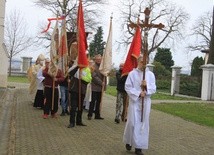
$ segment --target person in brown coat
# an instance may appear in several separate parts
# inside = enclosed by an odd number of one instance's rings
[[[103,57],[99,54],[95,56],[95,62],[94,67],[93,65],[94,71],[92,73],[92,81],[91,85],[92,91],[92,99],[90,103],[88,115],[88,120],[91,120],[94,109],[95,109],[95,119],[105,119],[100,116],[100,107],[102,95],[102,88],[105,87],[105,78],[103,74],[101,74],[100,70],[99,72],[99,68],[102,58]]]

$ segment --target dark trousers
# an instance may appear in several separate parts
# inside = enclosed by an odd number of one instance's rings
[[[76,125],[75,124],[75,119],[76,117],[76,122],[77,124],[82,123],[82,119],[83,105],[84,100],[85,96],[85,94],[81,94],[80,109],[79,108],[79,93],[75,92],[72,92],[71,90],[70,95],[70,103],[71,107],[70,112],[70,124]]]
[[[37,107],[43,108],[44,106],[44,91],[42,90],[37,90],[36,97],[35,95],[34,105],[32,106]]]
[[[51,110],[51,114],[55,114],[58,110],[58,103],[59,95],[58,88],[55,88],[54,93],[54,101],[53,110],[52,107],[52,99],[53,89],[48,87],[45,87],[44,90],[44,95],[46,102],[45,100],[44,109],[44,114],[48,114],[48,116]]]
[[[95,107],[95,117],[100,117],[100,110],[101,96],[101,94],[103,93],[99,92],[92,91],[92,99],[90,103],[88,116],[91,117],[92,117],[92,115]],[[96,108],[95,106],[96,104]]]

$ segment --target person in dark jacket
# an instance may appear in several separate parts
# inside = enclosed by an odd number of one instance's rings
[[[127,76],[127,75],[122,76],[122,71],[124,64],[125,63],[121,63],[119,67],[119,69],[116,73],[117,85],[117,93],[116,108],[116,112],[115,121],[116,123],[120,123],[120,116],[122,121],[125,121],[126,117],[128,102],[127,96],[128,97],[124,87],[125,87],[125,83]]]
[[[89,67],[83,68],[80,71],[79,67],[74,65],[68,72],[69,72],[71,78],[70,81],[70,103],[71,108],[70,111],[70,118],[68,128],[72,128],[76,126],[74,125],[81,126],[86,126],[82,121],[83,104],[86,92],[87,84],[91,82],[92,78],[91,75],[91,71]],[[81,88],[79,91],[79,87]],[[81,80],[78,79],[81,78]],[[77,115],[76,113],[77,111]]]

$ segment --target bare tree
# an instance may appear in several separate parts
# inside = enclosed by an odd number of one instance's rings
[[[77,15],[79,0],[36,0],[35,5],[39,7],[49,11],[53,13],[53,16],[57,16],[65,15],[66,17],[67,32],[76,32],[77,26],[77,22],[76,24],[77,19]],[[101,17],[103,13],[102,9],[103,7],[107,2],[104,0],[83,0],[84,13],[84,17],[86,30],[87,32],[91,32],[95,31],[97,27],[100,23],[99,17]],[[50,45],[45,41],[50,40],[51,35],[47,32],[48,33],[43,33],[41,36],[41,32],[37,37],[37,42],[42,43],[46,48]],[[44,42],[46,42],[46,45],[44,45]],[[44,27],[40,29],[45,29]]]
[[[14,10],[6,17],[5,26],[5,36],[4,41],[9,57],[9,76],[11,76],[11,65],[13,57],[18,54],[24,51],[28,48],[33,45],[33,41],[32,39],[26,31],[27,29],[26,22],[25,22],[23,17],[20,12],[21,11]]]
[[[122,35],[122,40],[117,41],[121,46],[127,45],[130,43],[130,39],[133,35],[133,29],[128,25],[132,22],[138,23],[137,22],[138,17],[140,18],[140,22],[143,23],[144,17],[145,16],[144,11],[146,7],[150,9],[151,11],[149,19],[149,24],[157,24],[161,23],[165,25],[166,26],[162,29],[158,29],[152,28],[148,29],[142,28],[142,34],[144,31],[148,31],[148,55],[152,52],[165,42],[170,43],[168,42],[173,41],[181,39],[184,37],[182,31],[183,33],[187,21],[189,17],[189,15],[182,9],[184,8],[179,7],[172,3],[168,2],[164,0],[139,0],[135,1],[134,0],[130,0],[126,1],[121,1],[121,5],[120,9],[121,15],[121,20],[122,18],[123,22],[121,25],[121,29],[122,29],[124,33]]]
[[[191,32],[190,37],[195,37],[194,44],[191,44],[187,47],[192,51],[198,51],[205,50],[209,49],[210,45],[211,38],[212,32],[212,13],[210,12],[205,12],[203,15],[199,16],[193,25],[192,30],[192,34]]]
[[[38,0],[35,2],[36,6],[43,8],[50,11],[51,12],[56,16],[57,14],[60,15],[64,15],[67,17],[66,19],[68,30],[73,32],[76,31],[76,27],[77,11],[79,10],[77,10],[79,2],[78,0]],[[83,4],[85,15],[85,23],[87,28],[90,29],[95,29],[99,23],[98,17],[102,15],[102,5],[106,4],[106,1],[104,0],[85,0],[84,2],[83,0]]]

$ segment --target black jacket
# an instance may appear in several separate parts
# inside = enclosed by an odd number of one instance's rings
[[[78,66],[76,67],[72,70],[69,72],[71,83],[70,81],[70,86],[69,91],[75,92],[79,93],[79,79],[75,77],[74,76],[76,72],[77,72],[79,67]],[[86,92],[87,85],[88,83],[82,80],[80,80],[81,82],[81,94],[85,94]]]
[[[117,90],[123,92],[125,92],[125,84],[127,77],[127,75],[125,75],[121,77],[122,73],[122,70],[121,69],[116,72],[117,86]]]

